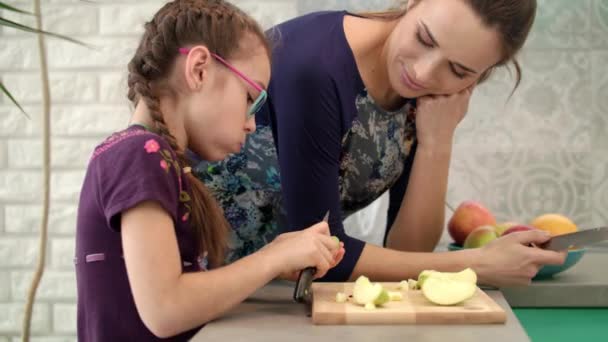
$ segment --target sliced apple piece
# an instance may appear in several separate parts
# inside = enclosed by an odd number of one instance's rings
[[[468,282],[476,284],[477,280],[477,275],[472,269],[468,268],[464,270],[459,272],[440,272],[432,270],[425,270],[421,272],[419,276],[417,285],[421,288],[426,280],[430,277],[436,277],[455,280]]]
[[[337,292],[339,293],[336,293],[336,302],[341,303],[345,303],[347,301],[347,297],[345,293],[341,292]]]
[[[466,268],[465,270],[459,272],[453,273],[451,273],[451,279],[454,280],[459,281],[463,281],[475,284],[477,283],[477,276],[475,272],[470,268]]]
[[[387,290],[383,288],[382,284],[376,283],[371,283],[368,278],[364,276],[360,276],[356,281],[353,290],[353,298],[356,304],[365,305],[370,303],[376,305],[382,305],[390,301],[390,297]]]
[[[398,289],[406,291],[410,289],[409,286],[408,281],[406,280],[404,280],[400,282],[398,286]]]
[[[340,245],[340,241],[338,237],[336,236],[332,236],[332,238],[336,243],[339,247]]]
[[[381,295],[382,291],[382,286],[379,284],[372,284],[366,276],[360,276],[356,281],[353,290],[353,295],[354,301],[358,304],[364,305],[368,303],[373,303]]]
[[[380,286],[382,289],[380,295],[375,299],[373,303],[376,305],[382,305],[390,301],[391,300],[390,297],[389,293],[386,289],[382,288],[382,285],[380,284],[374,284],[374,286]]]
[[[401,292],[395,291],[389,291],[388,294],[391,301],[400,301],[403,299],[403,295]]]
[[[462,302],[472,297],[475,293],[477,288],[475,284],[467,281],[461,281],[440,277],[431,276],[426,279],[422,288],[423,295],[430,301],[439,305],[454,305]]]
[[[423,270],[419,275],[418,277],[417,284],[416,284],[418,288],[422,288],[423,285],[427,278],[433,275],[440,276],[443,274],[434,270]]]

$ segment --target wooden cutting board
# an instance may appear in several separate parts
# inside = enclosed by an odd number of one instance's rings
[[[506,312],[484,292],[478,288],[476,294],[468,300],[455,306],[441,306],[431,303],[425,298],[420,290],[412,290],[400,291],[397,283],[381,283],[389,291],[399,291],[403,293],[403,301],[391,301],[383,306],[379,306],[374,310],[367,310],[362,306],[355,304],[351,296],[354,282],[346,283],[313,283],[312,319],[314,324],[321,325],[378,325],[401,324],[473,324],[506,323]],[[337,292],[344,292],[348,298],[347,303],[339,303],[335,300]]]

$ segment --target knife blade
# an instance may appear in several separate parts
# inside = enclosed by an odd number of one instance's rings
[[[608,226],[607,226],[583,230],[571,233],[555,236],[545,243],[538,247],[545,249],[556,251],[566,250],[572,247],[580,248],[592,244],[608,240]]]
[[[310,287],[312,283],[313,277],[317,270],[316,267],[308,267],[301,271],[296,284],[293,297],[296,302],[303,303],[309,300],[311,295],[310,291]],[[323,218],[323,222],[328,222],[329,214],[329,209]]]

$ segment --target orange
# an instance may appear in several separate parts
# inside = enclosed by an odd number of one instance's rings
[[[559,214],[552,213],[548,213],[537,217],[529,224],[536,228],[547,231],[553,236],[560,235],[577,231],[577,226],[567,217],[563,215]]]

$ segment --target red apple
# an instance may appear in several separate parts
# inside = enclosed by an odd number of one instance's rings
[[[501,236],[503,236],[516,232],[523,231],[536,230],[536,228],[529,226],[521,224],[520,225],[516,225],[509,228],[503,232]]]
[[[479,203],[474,201],[465,201],[459,205],[448,222],[448,231],[450,235],[458,245],[462,245],[469,234],[478,227],[486,225],[496,225],[496,220],[489,210]]]
[[[499,236],[503,235],[506,230],[510,228],[521,224],[514,222],[510,221],[508,222],[500,223],[495,225],[495,228]]]

